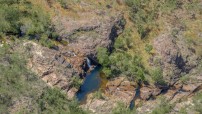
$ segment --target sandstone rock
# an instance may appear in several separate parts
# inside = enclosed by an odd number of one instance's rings
[[[148,100],[151,96],[153,92],[152,89],[151,89],[147,87],[143,87],[141,88],[140,89],[140,95],[141,99],[146,100]]]
[[[74,88],[71,88],[67,93],[68,99],[73,99],[73,98],[78,90],[79,89]]]
[[[161,92],[163,90],[156,88],[154,89],[153,90],[152,95],[154,96],[158,96]]]
[[[115,16],[114,13],[112,16],[106,15],[104,14],[103,16],[95,14],[97,12],[80,12],[79,17],[80,15],[80,18],[76,20],[70,17],[58,17],[53,20],[54,25],[55,23],[56,30],[60,35],[63,39],[69,42],[68,47],[73,48],[75,49],[73,50],[78,50],[79,53],[91,59],[95,62],[97,62],[96,55],[96,47],[105,47],[109,49],[111,51],[114,42],[116,37],[122,32],[125,24],[124,19],[121,13],[117,12]],[[92,15],[90,16],[85,17],[87,16],[86,15]]]
[[[161,58],[161,60],[160,58],[162,64],[159,64],[162,66],[163,70],[163,75],[165,80],[172,85],[174,83],[179,79],[181,73],[189,73],[190,71],[191,70],[196,67],[199,61],[198,62],[198,58],[195,53],[190,50],[189,47],[184,40],[182,36],[175,38],[171,35],[168,33],[161,35],[155,39],[154,40],[154,46],[156,50],[156,51]]]
[[[192,92],[197,89],[197,88],[201,86],[201,84],[196,84],[198,83],[194,84],[185,84],[187,85],[184,84],[182,88],[182,90],[186,91],[187,92]]]

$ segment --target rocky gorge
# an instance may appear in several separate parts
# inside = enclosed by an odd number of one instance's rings
[[[135,23],[138,18],[134,16],[130,16],[131,10],[137,14],[141,5],[132,7],[123,0],[115,0],[111,4],[105,1],[95,2],[90,2],[85,0],[75,4],[73,3],[65,8],[60,7],[54,0],[49,0],[47,8],[54,9],[54,15],[52,15],[51,23],[54,28],[54,32],[58,34],[54,42],[55,45],[51,47],[44,47],[36,40],[21,40],[12,44],[10,40],[6,42],[12,45],[12,50],[29,54],[26,66],[33,72],[51,88],[57,88],[62,91],[69,100],[76,98],[83,99],[79,107],[92,113],[101,114],[110,114],[117,107],[117,103],[123,103],[128,110],[136,110],[133,113],[143,114],[148,113],[168,107],[170,114],[176,114],[180,113],[183,108],[187,114],[198,113],[195,109],[194,96],[201,92],[202,88],[202,50],[201,52],[202,38],[201,34],[202,28],[200,17],[202,17],[201,13],[194,13],[194,17],[193,12],[185,11],[183,8],[177,8],[171,13],[165,14],[158,12],[156,23],[149,25],[148,31],[140,30],[137,25],[144,23],[143,28],[148,24],[144,22]],[[114,57],[114,53],[118,53],[131,54],[132,56],[141,56],[143,62],[133,68],[138,69],[136,73],[143,72],[145,80],[135,78],[139,76],[137,74],[133,75],[134,79],[127,75],[134,71],[127,70],[125,74],[118,72],[117,68],[125,65],[122,63],[118,66],[113,65],[113,59],[121,58],[121,60],[125,61],[123,56]],[[108,53],[108,59],[112,63],[106,66],[101,63],[98,56],[98,48],[105,48]],[[111,77],[103,70],[105,67],[117,70]],[[140,35],[134,36],[141,32],[150,34],[143,40]],[[147,53],[146,48],[147,44],[153,48]],[[141,66],[144,66],[145,71],[139,72]],[[195,40],[190,39],[189,34],[193,34]],[[121,44],[117,43],[121,38],[125,38]],[[79,96],[79,91],[84,91],[84,95]],[[130,32],[131,36],[126,33],[130,28]],[[188,19],[182,23],[180,19]],[[180,7],[181,2],[177,3],[177,7]],[[128,59],[129,64],[135,64]],[[149,12],[149,8],[142,12]],[[201,2],[196,2],[201,6]],[[126,65],[127,69],[131,65]],[[136,19],[134,23],[132,18]],[[81,86],[90,86],[86,88]],[[194,22],[191,17],[195,18]],[[162,20],[166,21],[158,22]]]

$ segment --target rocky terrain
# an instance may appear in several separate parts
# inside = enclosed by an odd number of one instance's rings
[[[85,102],[80,105],[83,110],[87,110],[91,113],[105,114],[112,113],[117,106],[117,103],[123,103],[127,110],[131,113],[145,114],[146,113],[165,114],[163,113],[177,114],[183,111],[189,114],[196,113],[202,113],[201,110],[195,110],[196,105],[195,100],[195,96],[202,91],[202,52],[201,48],[202,44],[202,17],[201,13],[202,1],[195,2],[197,6],[196,11],[192,10],[185,10],[186,5],[194,1],[185,0],[184,4],[177,0],[176,7],[171,11],[172,13],[157,12],[156,20],[149,21],[150,24],[141,21],[137,23],[138,18],[136,16],[140,10],[138,9],[142,4],[138,6],[132,5],[127,5],[132,0],[116,0],[109,2],[102,0],[100,2],[88,0],[82,0],[76,3],[72,1],[62,5],[54,0],[47,0],[45,3],[47,8],[51,13],[51,23],[57,36],[54,40],[54,46],[48,47],[41,45],[39,40],[24,40],[13,44],[11,35],[5,34],[6,41],[2,38],[2,43],[13,45],[13,51],[19,52],[23,53],[29,53],[26,66],[48,85],[50,88],[59,88],[66,96],[70,101],[74,98],[83,80],[85,80],[86,74],[93,70],[87,63],[88,58],[93,66],[102,65],[103,69],[108,68],[113,74],[109,75],[103,71],[107,80],[102,86],[100,91],[96,91],[88,94]],[[136,74],[130,73],[135,71],[129,70],[123,73],[118,72],[120,66],[132,67],[123,63],[119,65],[107,65],[103,64],[98,56],[98,48],[105,48],[108,53],[106,61],[114,62],[118,58],[125,61],[123,56],[113,57],[117,53],[129,54],[128,64],[137,64],[130,61],[136,56],[140,56],[141,65],[134,66],[134,69],[138,69]],[[138,23],[144,23],[145,30],[138,30]],[[134,107],[135,112],[131,112],[131,103],[134,103]],[[147,52],[146,47],[148,44],[153,48]],[[136,78],[142,73],[145,80]],[[149,8],[141,13],[149,12]],[[101,97],[95,97],[95,94],[99,94]],[[136,12],[132,17],[131,11]],[[131,33],[126,33],[128,29]],[[200,100],[199,107],[202,106]],[[114,68],[117,72],[113,73]],[[121,111],[118,113],[127,113]],[[142,68],[146,70],[138,70]],[[16,112],[11,110],[11,113]],[[25,52],[24,49],[29,50]],[[163,112],[158,113],[159,110]],[[16,107],[21,104],[19,103]]]

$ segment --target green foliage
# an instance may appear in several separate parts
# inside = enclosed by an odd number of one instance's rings
[[[110,57],[111,67],[112,73],[116,75],[121,74],[126,76],[131,80],[137,80],[135,81],[141,80],[145,80],[144,74],[145,76],[145,70],[141,63],[141,58],[138,56],[132,56],[126,52],[116,52],[110,55]]]
[[[163,85],[166,84],[166,83],[163,78],[163,73],[161,68],[156,68],[152,70],[151,74],[152,78],[155,82],[157,84]]]
[[[71,82],[71,86],[76,88],[79,89],[79,88],[82,84],[82,79],[79,78],[79,76],[74,76],[71,78],[72,84]]]
[[[202,112],[202,107],[201,109],[202,105],[202,93],[197,93],[196,96],[195,95],[193,101],[194,105],[194,109],[201,114]]]
[[[120,35],[116,40],[114,46],[116,50],[122,50],[127,51],[127,50],[132,48],[133,47],[133,43],[131,42],[132,40],[131,32],[133,32],[129,29],[125,29],[127,30],[124,30],[123,34]]]
[[[99,99],[104,99],[102,95],[102,92],[100,88],[99,90],[94,93],[93,96],[94,98]]]
[[[35,39],[40,40],[40,43],[44,46],[50,47],[54,46],[53,42],[47,38],[49,37],[55,40],[59,36],[52,30],[54,30],[50,23],[50,17],[48,13],[44,11],[42,7],[40,5],[36,5],[32,4],[29,0],[8,0],[10,1],[4,0],[0,0],[0,33],[3,33],[7,35],[13,35],[17,37],[26,37],[29,39]]]
[[[53,40],[47,39],[49,38],[45,35],[42,35],[39,41],[39,43],[43,46],[50,48],[54,46],[55,46],[55,44]]]
[[[188,75],[181,75],[180,80],[183,84],[185,84],[190,80],[190,76]]]
[[[98,52],[97,56],[99,63],[103,65],[105,67],[107,67],[109,64],[109,54],[107,48],[105,48],[99,47],[97,50]]]
[[[17,102],[21,103],[19,109],[19,113],[32,113],[49,114],[55,112],[53,113],[60,114],[87,114],[78,106],[78,102],[74,100],[72,101],[67,100],[66,95],[62,93],[57,89],[53,89],[46,87],[45,83],[41,80],[37,78],[37,76],[33,74],[30,70],[26,68],[26,60],[25,56],[27,56],[23,53],[17,53],[13,51],[13,47],[6,45],[2,46],[4,47],[0,47],[0,101],[0,112],[4,114],[5,114],[9,113],[9,109]],[[25,52],[26,54],[26,51],[22,51]]]
[[[74,99],[71,101],[70,101],[66,98],[65,94],[61,93],[60,90],[56,89],[53,89],[47,88],[46,91],[45,90],[37,101],[38,102],[41,113],[43,113],[48,114],[53,112],[57,114],[87,114],[87,112],[85,112],[78,106],[78,102]]]
[[[156,20],[158,19],[159,15],[159,14],[163,14],[167,15],[171,13],[171,12],[179,7],[182,3],[181,1],[177,0],[160,0],[162,1],[156,0],[125,0],[126,4],[130,7],[130,18],[134,23],[141,38],[142,39],[146,38],[153,29],[158,27]]]
[[[38,33],[38,34],[46,32],[47,28],[48,29],[50,22],[50,20],[48,15],[45,11],[44,12],[40,6],[33,5],[32,3],[27,0],[11,0],[7,1],[5,0],[1,0],[0,9],[0,18],[1,22],[0,23],[1,29],[0,27],[0,32],[4,32],[8,34],[8,33],[17,34],[33,35]]]
[[[153,46],[148,44],[146,44],[145,47],[145,51],[150,54],[153,48]]]
[[[164,98],[161,98],[161,101],[157,108],[155,108],[152,112],[152,114],[168,114],[171,110],[173,106],[167,102],[168,101]]]
[[[126,77],[131,80],[137,80],[135,81],[145,80],[145,75],[146,71],[144,67],[141,62],[142,60],[140,56],[136,55],[130,55],[132,54],[128,51],[133,48],[131,47],[133,46],[131,33],[132,31],[128,29],[124,30],[123,34],[120,35],[115,42],[114,48],[115,47],[114,51],[110,54],[109,53],[106,48],[98,48],[98,52],[97,57],[99,62],[103,67],[103,71],[109,79],[110,78],[116,77],[121,75]]]
[[[31,72],[27,69],[25,65],[26,63],[26,58],[24,58],[23,54],[18,54],[20,53],[13,52],[11,47],[7,45],[4,45],[4,46],[0,48],[0,95],[0,112],[2,113],[6,113],[8,112],[8,108],[12,106],[14,102],[15,99],[15,101],[19,101],[24,98],[22,97],[27,97],[30,102],[33,105],[29,107],[32,108],[33,108],[37,106],[36,101],[37,98],[44,86],[42,82],[38,80],[38,78]],[[27,106],[24,104],[20,106],[22,107],[21,108],[25,107],[23,105]],[[31,109],[27,109],[28,112]],[[37,110],[33,110],[34,113]]]
[[[67,1],[69,0],[57,0],[64,9],[67,9],[68,8],[68,4]]]
[[[154,6],[150,7],[150,4],[149,6],[151,0],[126,0],[126,4],[130,7],[131,7],[130,17],[133,22],[135,23],[137,30],[140,35],[141,39],[145,38],[150,32],[152,28],[151,29],[151,25],[155,22],[153,21],[158,18],[157,17],[158,4],[154,4]],[[148,7],[145,7],[146,6]]]
[[[188,114],[186,110],[186,108],[181,108],[179,112],[179,114]]]
[[[59,90],[55,89],[49,89],[49,88],[44,92],[43,93],[38,100],[39,105],[42,112],[44,111],[49,112],[57,112],[63,109],[66,109],[67,110],[65,106],[67,105],[64,105],[68,102],[67,101],[66,97],[62,94],[61,93]]]
[[[107,49],[103,48],[99,48],[98,53],[98,60],[101,65],[103,65],[103,71],[107,76],[112,78],[113,77],[120,76],[118,75],[123,75],[127,76],[130,80],[137,80],[135,81],[141,80],[145,80],[145,72],[146,72],[142,64],[141,63],[141,58],[138,56],[133,56],[128,53],[123,51],[123,52],[116,51],[114,52],[110,55],[108,54]]]
[[[116,107],[112,110],[112,114],[136,114],[136,111],[134,110],[135,109],[131,110],[128,108],[127,107],[124,103],[118,103],[117,106],[118,107]]]

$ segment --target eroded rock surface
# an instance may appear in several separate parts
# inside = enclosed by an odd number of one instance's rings
[[[192,51],[186,43],[183,38],[180,37],[176,38],[169,34],[162,34],[154,40],[154,46],[158,55],[157,59],[158,57],[160,60],[159,64],[160,62],[161,67],[163,70],[164,79],[170,84],[172,85],[173,83],[177,81],[182,73],[188,73],[194,68],[198,65],[199,61],[199,57]]]
[[[93,64],[97,64],[96,53],[97,53],[96,48],[101,47],[105,47],[111,50],[114,42],[118,35],[123,31],[124,27],[124,17],[119,13],[111,16],[100,15],[96,15],[97,18],[93,17],[84,18],[80,18],[77,20],[72,19],[64,16],[59,18],[59,17],[54,19],[58,20],[54,22],[57,33],[59,31],[59,37],[68,42],[66,46],[58,44],[57,49],[51,49],[43,47],[38,44],[31,41],[23,43],[24,47],[28,47],[30,49],[29,52],[32,56],[29,60],[28,66],[43,80],[50,86],[59,88],[66,92],[71,99],[76,92],[72,88],[72,80],[71,80],[73,76],[78,76],[83,77],[87,71],[88,67],[86,63],[86,56],[91,60]],[[81,15],[81,17],[87,15]],[[63,23],[62,26],[59,24]],[[69,92],[67,91],[72,90]]]

